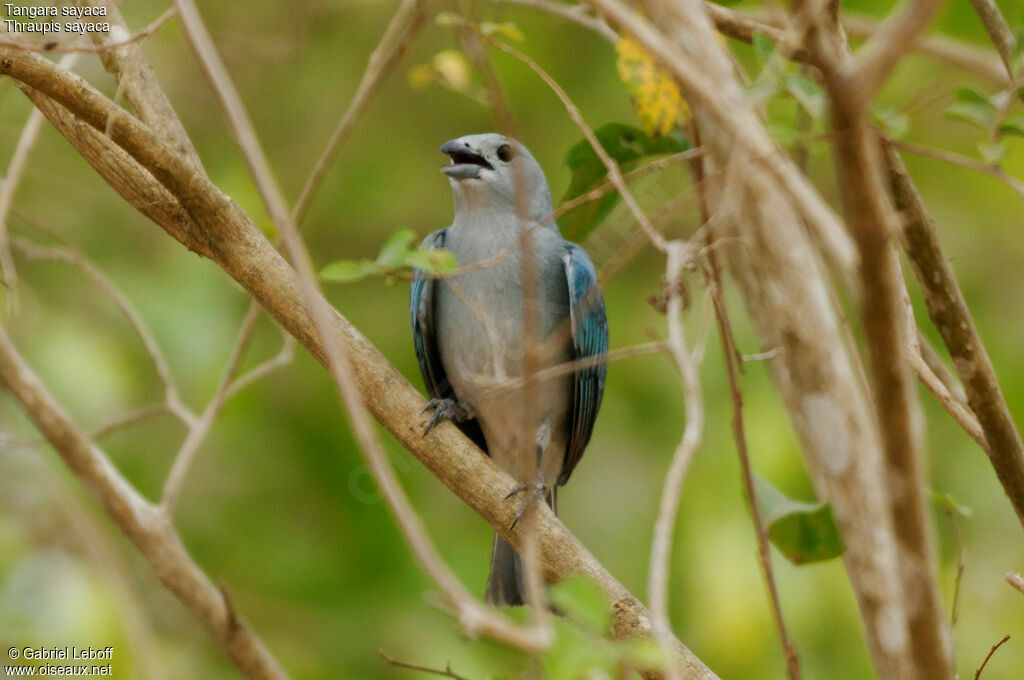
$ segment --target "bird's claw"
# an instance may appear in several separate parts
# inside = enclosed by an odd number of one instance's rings
[[[513,530],[525,513],[532,499],[539,504],[544,501],[545,492],[542,481],[539,475],[537,481],[532,485],[533,497],[528,495],[524,498],[517,511],[512,522],[509,527],[509,530]],[[528,485],[524,482],[519,482],[505,497],[505,501],[527,489]]]
[[[444,421],[461,422],[472,418],[472,409],[462,402],[449,398],[442,399],[431,399],[422,411],[421,415],[430,411],[434,412],[423,431],[423,436],[429,433],[435,426]]]

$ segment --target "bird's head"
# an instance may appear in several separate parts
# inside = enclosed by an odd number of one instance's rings
[[[496,133],[466,135],[446,142],[439,150],[451,157],[451,163],[440,169],[449,177],[456,200],[456,209],[517,211],[517,191],[523,192],[530,220],[540,221],[552,213],[551,198],[543,171],[525,146],[515,140]]]

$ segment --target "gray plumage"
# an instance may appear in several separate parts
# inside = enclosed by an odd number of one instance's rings
[[[442,282],[420,277],[414,281],[410,303],[417,355],[435,414],[430,426],[441,419],[452,419],[492,457],[496,464],[529,489],[541,491],[553,507],[555,486],[565,484],[589,439],[601,398],[605,369],[603,364],[537,383],[534,400],[527,406],[520,391],[508,389],[508,382],[524,374],[524,314],[522,233],[527,230],[535,277],[540,369],[607,351],[607,331],[603,303],[593,267],[583,250],[561,238],[553,219],[550,194],[541,168],[524,145],[495,133],[461,137],[440,147],[453,161],[442,169],[449,177],[456,205],[452,226],[428,236],[424,246],[449,248],[457,258],[460,268],[470,268]],[[522,567],[516,552],[496,535],[486,597],[495,606],[523,603]],[[517,205],[517,189],[523,193],[524,206]]]

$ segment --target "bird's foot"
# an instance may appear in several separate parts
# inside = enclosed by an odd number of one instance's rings
[[[449,421],[457,423],[465,421],[473,417],[473,412],[470,406],[456,399],[446,398],[442,399],[431,399],[421,413],[433,412],[423,432],[424,436],[432,430],[435,426],[444,421]]]
[[[533,493],[525,496],[516,513],[512,522],[509,527],[509,530],[513,530],[525,513],[531,501],[535,502],[539,505],[545,499],[545,491],[540,473],[537,478],[533,484],[528,484],[524,482],[519,483],[504,497],[507,500],[529,489]]]

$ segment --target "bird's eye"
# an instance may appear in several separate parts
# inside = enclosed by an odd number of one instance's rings
[[[503,162],[509,162],[513,156],[513,152],[511,146],[508,144],[503,144],[499,146],[496,153],[499,160]]]

